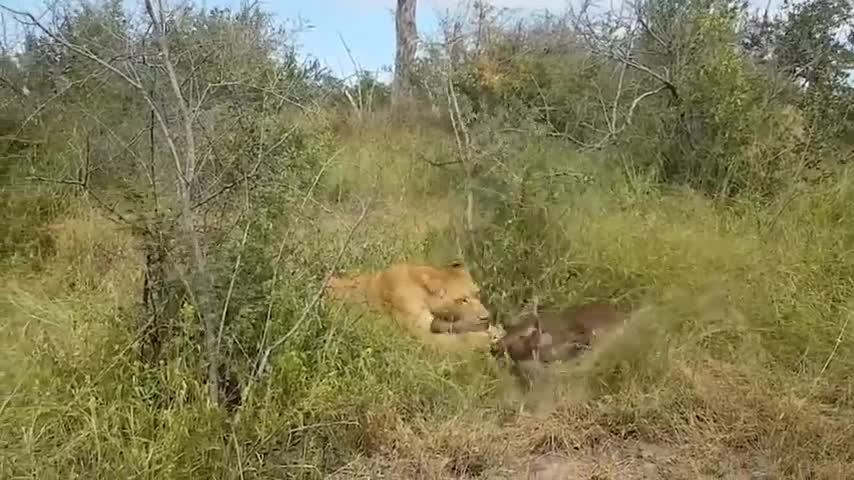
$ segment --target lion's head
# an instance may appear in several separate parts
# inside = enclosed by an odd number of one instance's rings
[[[434,315],[466,321],[488,321],[490,317],[490,312],[483,304],[479,297],[480,290],[469,272],[461,262],[455,261],[441,269],[441,274],[438,278],[433,279],[437,286],[431,290],[430,308]]]

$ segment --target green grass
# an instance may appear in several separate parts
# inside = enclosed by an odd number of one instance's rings
[[[516,415],[503,370],[485,357],[440,359],[404,336],[385,319],[323,302],[308,314],[304,328],[272,358],[270,380],[245,401],[236,420],[208,407],[199,375],[192,317],[177,318],[177,334],[162,365],[146,367],[135,356],[141,260],[130,234],[103,219],[89,205],[76,204],[48,230],[54,250],[36,261],[8,263],[3,273],[0,390],[0,478],[244,478],[319,477],[364,454],[415,467],[428,456],[458,457],[463,450],[484,463],[500,463],[508,448],[536,452],[588,438],[596,430],[614,438],[695,445],[698,459],[709,448],[768,457],[789,478],[827,478],[854,465],[854,388],[854,342],[843,328],[852,314],[854,219],[846,213],[854,198],[847,171],[789,201],[763,206],[751,201],[725,205],[685,190],[665,190],[640,177],[627,177],[607,152],[586,157],[559,143],[505,137],[502,167],[528,176],[487,170],[476,185],[476,242],[459,233],[463,204],[458,171],[428,164],[449,160],[455,146],[446,133],[426,127],[390,128],[382,118],[343,132],[330,148],[328,164],[313,195],[322,207],[299,199],[283,207],[286,211],[306,204],[303,214],[253,246],[258,265],[269,265],[284,237],[288,251],[281,281],[275,286],[270,335],[276,339],[295,323],[357,216],[360,201],[376,195],[374,207],[356,234],[340,267],[347,269],[376,268],[398,259],[442,260],[463,250],[498,317],[508,314],[529,292],[556,303],[611,298],[626,310],[640,309],[622,335],[567,372],[560,384],[561,394],[546,424]],[[257,342],[257,313],[268,305],[248,302],[235,327],[236,337]],[[238,376],[248,379],[252,358],[238,358]]]

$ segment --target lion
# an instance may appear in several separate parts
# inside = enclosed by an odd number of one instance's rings
[[[491,314],[479,299],[480,289],[462,262],[455,261],[443,267],[404,263],[395,264],[383,270],[358,274],[345,278],[332,276],[325,287],[331,298],[352,302],[364,303],[390,313],[395,322],[410,334],[427,345],[441,349],[486,349],[501,334],[500,330],[489,324]]]

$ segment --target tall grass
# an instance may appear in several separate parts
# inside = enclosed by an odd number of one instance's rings
[[[448,359],[429,353],[382,318],[325,301],[308,313],[304,327],[274,355],[268,382],[244,403],[235,419],[209,407],[191,351],[197,331],[190,312],[182,311],[164,365],[150,366],[136,359],[141,255],[130,233],[100,217],[94,208],[80,203],[44,228],[54,246],[37,261],[6,263],[3,280],[0,386],[5,393],[0,411],[0,475],[4,478],[139,478],[320,478],[365,455],[389,460],[411,475],[430,458],[449,458],[467,465],[499,465],[510,451],[535,453],[608,437],[695,446],[694,458],[708,467],[727,454],[700,459],[712,449],[768,458],[782,476],[828,479],[854,465],[854,389],[854,345],[846,325],[852,313],[854,220],[845,213],[854,200],[848,171],[776,204],[718,203],[688,191],[661,188],[645,178],[626,175],[613,152],[583,155],[558,142],[503,135],[500,168],[480,174],[475,185],[477,226],[472,239],[461,231],[463,196],[455,168],[434,166],[451,160],[455,147],[447,132],[423,125],[396,127],[381,117],[341,131],[313,173],[320,179],[309,203],[303,196],[278,207],[292,216],[265,236],[252,237],[253,267],[268,272],[281,244],[285,253],[279,281],[257,280],[262,297],[236,315],[235,338],[257,342],[258,323],[272,300],[270,337],[282,336],[299,317],[367,198],[376,198],[366,221],[357,231],[340,267],[347,269],[375,268],[400,259],[442,260],[464,251],[489,303],[502,320],[531,292],[552,303],[614,298],[625,311],[636,311],[625,332],[563,375],[552,413],[545,421],[516,416],[506,393],[506,373],[484,355]],[[249,378],[253,357],[249,352],[236,360],[241,380]],[[251,352],[251,345],[237,345],[231,350]]]

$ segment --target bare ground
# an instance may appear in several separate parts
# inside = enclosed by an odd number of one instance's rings
[[[546,386],[523,395],[515,388],[506,388],[504,393],[506,408],[503,415],[464,416],[438,425],[393,419],[367,419],[367,436],[380,442],[371,456],[360,458],[340,468],[331,478],[447,479],[552,480],[717,479],[735,480],[785,478],[763,452],[729,448],[712,434],[695,432],[680,442],[672,440],[653,442],[640,439],[637,432],[625,431],[567,399],[554,396],[555,391]]]
[[[425,454],[417,458],[393,457],[389,455],[361,459],[343,467],[330,478],[341,479],[349,478],[430,479],[450,479],[473,478],[509,480],[523,479],[538,480],[615,480],[666,479],[671,480],[720,479],[737,480],[782,478],[775,467],[760,456],[730,453],[713,448],[704,453],[693,446],[682,447],[661,445],[629,440],[608,440],[597,446],[560,450],[539,454],[528,453],[515,458],[508,456],[491,463],[476,449],[451,456]]]

